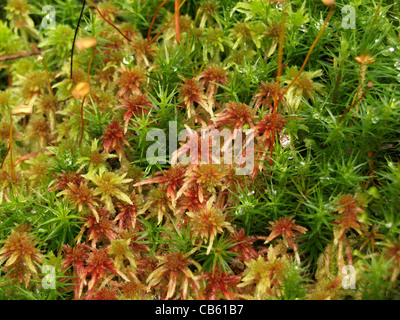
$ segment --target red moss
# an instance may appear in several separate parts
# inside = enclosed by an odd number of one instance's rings
[[[111,153],[112,151],[116,151],[121,159],[123,151],[123,144],[130,146],[126,138],[123,127],[121,127],[118,121],[114,120],[105,128],[102,135],[101,140],[103,144],[104,150],[107,153]]]

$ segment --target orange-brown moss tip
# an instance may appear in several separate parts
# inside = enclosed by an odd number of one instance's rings
[[[83,98],[85,96],[90,93],[90,84],[87,82],[79,82],[74,88],[72,91],[72,96],[77,99]]]
[[[326,5],[330,7],[333,7],[335,4],[335,0],[322,0],[322,2]]]
[[[35,248],[38,243],[35,240],[35,236],[29,233],[29,226],[22,224],[14,229],[5,241],[4,246],[0,250],[0,260],[2,264],[6,259],[7,261],[4,266],[6,268],[12,266],[16,266],[20,262],[25,272],[37,273],[38,271],[34,263],[42,264],[43,257],[39,249]]]
[[[376,60],[373,58],[367,53],[365,55],[364,53],[359,56],[355,58],[355,61],[361,64],[370,64],[375,62]]]
[[[77,40],[77,41],[75,44],[75,45],[78,50],[82,50],[86,49],[91,48],[97,45],[97,41],[95,38],[89,37],[91,38],[85,38]]]

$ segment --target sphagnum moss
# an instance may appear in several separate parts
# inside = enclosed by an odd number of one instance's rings
[[[224,1],[90,1],[68,0],[69,6],[54,4],[57,17],[54,28],[46,28],[37,12],[42,12],[41,1],[7,0],[0,24],[0,223],[0,299],[321,299],[396,299],[399,295],[400,219],[399,118],[400,114],[398,9],[393,1],[357,4],[356,17],[340,15],[344,5],[330,0]],[[40,286],[40,267],[47,265],[55,267],[56,290],[47,290]],[[244,176],[236,174],[250,156],[254,153],[254,163]],[[230,144],[241,138],[243,150],[229,157]],[[165,146],[152,155],[164,161],[150,162],[147,153],[156,146]],[[357,273],[356,283],[349,283],[349,271]],[[215,131],[231,132],[223,140]],[[355,30],[346,23],[355,18]],[[220,149],[210,154],[218,140]],[[177,136],[181,129],[187,129],[186,135]],[[242,161],[228,162],[240,156]],[[187,163],[178,161],[186,155]]]

